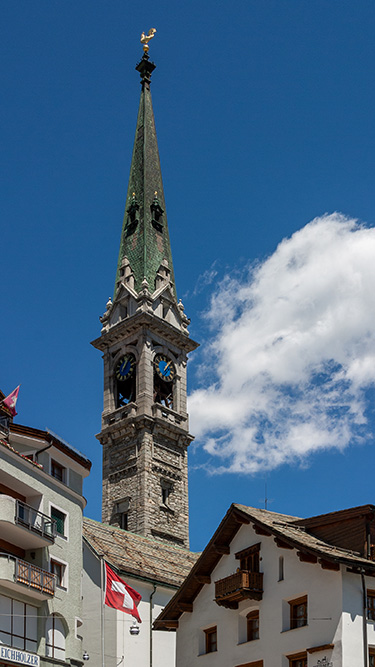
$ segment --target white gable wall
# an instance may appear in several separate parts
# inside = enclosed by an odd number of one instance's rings
[[[181,616],[177,633],[177,667],[191,667],[195,665],[232,667],[244,663],[263,659],[265,667],[287,667],[289,663],[285,656],[311,647],[334,643],[335,650],[315,653],[308,656],[308,665],[314,665],[326,655],[327,659],[333,660],[335,666],[354,667],[355,662],[341,663],[341,613],[343,601],[342,577],[347,575],[345,567],[339,572],[322,569],[320,565],[301,562],[296,551],[277,547],[273,538],[257,535],[251,526],[243,525],[230,545],[231,553],[227,556],[222,556],[211,576],[211,585],[205,585],[194,601],[193,613],[185,613]],[[215,592],[214,582],[235,572],[240,563],[233,555],[238,551],[261,542],[260,557],[260,569],[264,574],[263,601],[247,600],[240,603],[237,611],[220,607],[214,602]],[[289,631],[289,600],[301,597],[308,594],[308,626]],[[260,609],[260,639],[249,642],[239,643],[245,622],[246,614],[253,609]],[[216,625],[218,629],[218,651],[211,654],[201,655],[204,651],[204,629]],[[279,581],[279,556],[284,557],[284,580]],[[354,586],[360,587],[360,577],[354,575]]]

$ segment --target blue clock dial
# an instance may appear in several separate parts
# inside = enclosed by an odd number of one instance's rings
[[[115,371],[116,378],[120,381],[123,381],[131,377],[134,371],[135,365],[135,357],[131,354],[127,354],[122,357],[117,364]]]
[[[154,361],[155,369],[160,378],[167,382],[172,382],[175,376],[175,367],[172,361],[165,356],[161,354],[157,354]]]

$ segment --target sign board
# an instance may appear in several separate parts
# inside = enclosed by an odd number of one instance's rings
[[[35,667],[40,667],[40,659],[38,655],[16,649],[10,648],[4,646],[0,646],[0,659],[6,660],[16,664],[25,665],[31,665]]]
[[[312,666],[315,667],[333,667],[333,662],[331,661],[327,661],[327,658],[325,657],[320,660],[317,661],[316,665]]]

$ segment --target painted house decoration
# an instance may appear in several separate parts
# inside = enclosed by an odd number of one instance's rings
[[[159,616],[154,625],[155,629],[176,632],[178,667],[351,667],[375,667],[375,505],[367,505],[304,519],[240,505],[233,504],[181,587]]]

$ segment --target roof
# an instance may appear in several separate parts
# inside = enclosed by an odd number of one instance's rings
[[[51,444],[90,471],[92,465],[90,460],[76,449],[56,435],[51,431],[47,430],[45,431],[31,427],[13,423],[10,423],[10,433],[46,441],[46,442]]]
[[[116,297],[117,288],[121,278],[121,268],[123,260],[127,256],[135,281],[135,291],[139,294],[144,278],[148,281],[150,292],[154,292],[156,275],[163,260],[167,260],[172,284],[172,288],[175,296],[174,277],[171,251],[161,170],[150,88],[151,75],[156,65],[150,61],[148,55],[144,54],[142,59],[135,68],[140,72],[142,86],[130,172],[119,254],[114,295]]]
[[[229,545],[242,525],[251,523],[258,535],[273,536],[277,545],[291,549],[296,549],[300,559],[310,562],[317,562],[323,567],[330,569],[337,569],[341,563],[348,566],[355,571],[363,571],[367,574],[375,575],[375,563],[363,557],[358,553],[329,544],[310,534],[300,524],[304,521],[298,517],[281,514],[238,504],[232,504],[210,541],[200,556],[183,584],[161,613],[153,625],[157,629],[175,629],[178,625],[178,620],[183,612],[194,600],[204,585],[210,583],[210,576],[222,556],[230,553]],[[342,511],[361,514],[366,508],[373,508],[369,505]],[[330,513],[337,516],[341,513]]]
[[[167,544],[156,539],[146,537],[86,518],[83,519],[83,535],[85,539],[98,555],[106,560],[120,572],[177,588],[181,585],[196,561],[199,555],[183,548]]]

